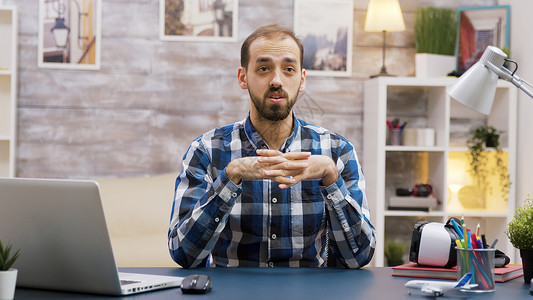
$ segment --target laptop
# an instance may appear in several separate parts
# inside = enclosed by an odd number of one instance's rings
[[[22,254],[12,267],[18,269],[17,286],[22,287],[111,295],[124,295],[171,287],[180,287],[183,277],[123,273],[119,273],[115,262],[97,182],[90,181],[8,178],[0,178],[0,239],[6,243],[13,243],[13,250],[20,249]]]

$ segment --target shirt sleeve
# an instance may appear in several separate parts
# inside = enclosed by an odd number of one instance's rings
[[[355,152],[352,145],[348,142],[340,151],[339,157],[336,162],[340,175],[338,180],[329,186],[320,188],[325,200],[329,223],[328,227],[329,245],[334,254],[337,258],[345,267],[352,268],[359,268],[369,263],[373,256],[376,242],[375,237],[375,229],[370,221],[370,215],[365,190],[365,183],[363,174]]]
[[[200,140],[196,140],[189,148],[183,159],[183,169],[176,180],[173,206],[168,236],[169,251],[174,261],[185,268],[197,267],[209,255],[225,226],[227,220],[236,198],[240,196],[242,190],[240,186],[235,184],[226,176],[225,171],[221,172],[214,181],[209,171],[210,165],[210,158]]]

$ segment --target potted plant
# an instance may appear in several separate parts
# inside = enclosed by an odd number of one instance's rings
[[[487,176],[491,173],[495,173],[499,176],[500,182],[500,191],[503,199],[507,200],[511,183],[509,179],[509,175],[507,167],[503,159],[503,152],[499,140],[500,135],[504,132],[491,126],[483,126],[470,131],[473,135],[467,142],[469,150],[469,158],[471,167],[470,172],[472,176],[476,181],[478,186],[483,190],[488,189],[491,194],[492,192],[492,188],[487,181]],[[495,148],[496,168],[492,170],[488,165],[488,161],[487,148]]]
[[[385,247],[384,254],[387,259],[387,262],[388,266],[395,266],[403,264],[403,256],[405,252],[407,246],[403,243],[395,241],[386,241]]]
[[[453,71],[456,65],[455,50],[457,31],[457,19],[455,10],[447,8],[424,7],[417,9],[415,15],[414,29],[416,52],[415,59],[416,77],[427,77],[444,76]]]
[[[10,244],[4,247],[4,245],[0,239],[0,299],[13,299],[16,285],[17,269],[10,268],[20,255],[20,250],[17,250],[12,256],[11,253],[12,245]]]
[[[533,276],[533,199],[528,195],[522,206],[517,208],[513,219],[509,222],[506,234],[509,238],[512,245],[516,248],[520,250],[520,254],[522,259],[524,278],[525,283],[530,283]]]

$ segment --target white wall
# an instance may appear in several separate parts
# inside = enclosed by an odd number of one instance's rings
[[[499,5],[510,5],[511,9],[510,42],[511,58],[520,65],[516,74],[533,85],[533,39],[531,38],[530,29],[533,25],[531,14],[533,10],[533,1],[529,0],[498,0]],[[533,195],[533,107],[533,100],[519,90],[518,99],[518,135],[517,176],[516,189],[517,205],[521,205],[526,196],[529,194]]]
[[[511,58],[519,63],[519,68],[516,74],[530,83],[533,83],[533,41],[530,35],[530,29],[533,24],[531,17],[531,11],[533,11],[533,1],[529,0],[498,0],[499,5],[510,5],[511,9],[510,42]],[[517,205],[521,205],[528,194],[533,195],[533,157],[532,153],[533,149],[533,100],[519,90],[518,99],[518,118],[517,122],[518,130],[518,134],[516,186],[516,193]],[[515,255],[517,259],[516,263],[520,263],[518,251]]]

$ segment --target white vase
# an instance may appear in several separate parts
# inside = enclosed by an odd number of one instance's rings
[[[0,271],[0,300],[4,300],[13,299],[15,291],[16,285],[17,273],[18,273],[17,269],[10,268],[9,270],[5,271]]]
[[[415,53],[415,63],[416,77],[426,78],[431,77],[440,77],[445,76],[456,69],[456,60],[455,56],[435,54],[423,53]]]

